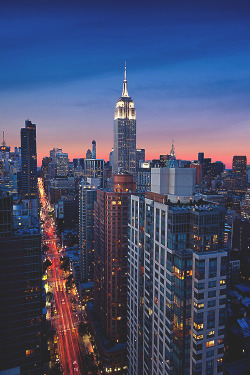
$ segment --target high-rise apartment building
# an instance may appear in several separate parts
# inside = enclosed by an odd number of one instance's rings
[[[97,198],[97,186],[83,182],[79,186],[79,238],[80,260],[80,274],[81,282],[87,283],[86,282],[94,280],[94,249],[95,245],[94,236],[94,203]]]
[[[13,219],[13,209],[12,198],[8,196],[0,196],[0,296],[1,300],[0,319],[1,328],[0,351],[1,355],[0,366],[0,373],[5,374],[28,375],[39,375],[43,374],[42,358],[42,325],[43,321],[42,286],[42,271],[41,240],[39,222],[32,218],[32,225],[24,229],[14,228]]]
[[[123,88],[122,95],[116,104],[114,119],[114,149],[113,172],[114,174],[121,173],[129,173],[135,176],[136,168],[136,111],[134,105],[134,103],[128,93],[127,87],[126,70],[126,64],[125,67],[125,73],[123,83]]]
[[[95,316],[99,325],[104,338],[100,341],[104,343],[98,347],[103,367],[106,368],[106,372],[113,374],[122,374],[126,373],[126,331],[127,293],[127,257],[128,245],[127,241],[128,231],[128,226],[129,204],[131,192],[135,191],[135,185],[132,175],[114,175],[113,180],[113,191],[101,190],[97,189],[97,200],[94,211],[95,223],[95,251],[94,306]]]
[[[186,169],[193,175],[192,179],[194,184],[194,170],[179,167],[177,187],[171,186],[171,175],[155,171],[152,183],[152,192],[145,192],[145,198],[132,195],[130,210],[128,258],[128,375],[183,375],[222,374],[222,365],[224,349],[224,338],[226,303],[227,267],[227,252],[223,249],[224,211],[222,207],[204,202],[194,202],[194,196],[190,195],[190,186],[185,190],[182,182],[187,178]],[[156,189],[156,179],[160,186]],[[183,178],[179,175],[183,173]]]
[[[21,158],[22,188],[22,196],[23,200],[31,212],[32,216],[37,217],[38,215],[38,206],[37,175],[37,162],[36,139],[36,125],[27,119],[25,122],[25,127],[21,129]]]

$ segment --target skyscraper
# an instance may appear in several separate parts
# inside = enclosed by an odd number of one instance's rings
[[[95,159],[96,159],[96,142],[94,139],[92,142],[92,158]]]
[[[94,202],[96,201],[97,193],[97,187],[92,184],[82,182],[79,186],[79,238],[80,260],[80,272],[81,282],[86,282],[94,280],[94,244],[95,246],[94,237]]]
[[[129,173],[135,176],[136,168],[136,111],[134,105],[134,103],[128,93],[127,87],[126,68],[126,63],[125,66],[125,71],[123,83],[123,88],[122,95],[116,104],[114,119],[114,157],[113,172],[114,174],[121,173]]]
[[[43,320],[42,283],[42,267],[40,226],[38,220],[33,219],[32,226],[20,229],[19,225],[16,230],[13,220],[13,206],[12,197],[0,195],[0,291],[1,305],[0,316],[1,328],[0,351],[1,355],[0,368],[0,374],[35,375],[39,375],[43,374],[42,358],[42,324]]]
[[[21,159],[22,181],[22,196],[23,200],[33,216],[37,217],[38,213],[38,206],[37,175],[37,162],[36,139],[36,125],[27,119],[25,122],[25,128],[21,128]]]
[[[94,304],[95,316],[103,334],[105,345],[99,347],[102,365],[106,368],[106,372],[113,374],[124,374],[126,367],[126,323],[127,301],[127,245],[129,205],[131,191],[135,191],[135,185],[132,175],[114,175],[114,184],[113,191],[97,190],[97,200],[95,204],[94,214],[95,222],[95,253]]]
[[[246,156],[233,156],[232,171],[235,181],[235,190],[240,192],[244,192],[246,189],[246,181],[247,183],[246,176],[246,170],[247,160]]]
[[[183,179],[179,177],[179,188],[167,183],[167,174],[155,171],[158,176],[152,184],[152,192],[146,192],[145,197],[131,196],[129,229],[128,264],[128,375],[149,375],[222,374],[222,363],[224,351],[224,340],[226,301],[227,267],[227,253],[223,248],[224,208],[206,202],[192,203],[189,186],[184,192],[182,181],[186,179],[186,170],[193,174],[195,170],[183,168]],[[182,173],[180,167],[177,174]],[[159,185],[156,190],[156,180]]]

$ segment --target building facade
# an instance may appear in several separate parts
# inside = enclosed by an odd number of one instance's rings
[[[79,186],[79,238],[80,260],[80,281],[84,283],[94,280],[94,249],[95,245],[94,236],[94,202],[96,202],[97,196],[97,187],[92,184],[87,184],[83,182]]]
[[[23,229],[15,229],[13,222],[12,201],[11,197],[6,197],[2,196],[0,199],[0,217],[5,219],[0,221],[0,285],[1,307],[0,313],[1,329],[0,352],[1,352],[0,373],[26,375],[40,375],[43,373],[42,354],[42,335],[43,313],[42,284],[42,270],[41,239],[39,221],[35,223],[33,218],[33,224]]]
[[[114,119],[114,143],[113,166],[113,174],[122,173],[129,173],[135,176],[136,168],[136,111],[134,105],[134,103],[128,93],[127,87],[126,70],[126,65],[125,68],[125,74],[123,84],[123,88],[122,95],[116,104]]]
[[[136,190],[132,175],[114,175],[114,184],[113,191],[97,190],[97,200],[95,204],[94,214],[95,222],[95,266],[94,289],[94,305],[95,315],[103,338],[99,340],[104,344],[98,348],[102,359],[102,364],[106,372],[113,374],[119,373],[126,374],[126,337],[127,289],[127,276],[128,226],[129,204],[131,192]]]
[[[103,188],[104,186],[104,159],[95,159],[89,158],[91,159],[85,159],[84,162],[84,178],[86,182],[88,178],[99,178],[100,180],[100,187]]]
[[[37,162],[36,139],[36,125],[27,119],[25,122],[25,127],[21,129],[21,161],[22,183],[21,182],[22,190],[22,197],[27,206],[34,217],[38,217],[38,208],[37,173]]]
[[[145,193],[145,197],[131,196],[128,249],[128,371],[128,375],[155,375],[222,374],[222,365],[224,349],[224,339],[226,300],[227,270],[227,253],[223,247],[224,223],[224,208],[212,204],[193,202],[185,197],[178,196],[178,200],[159,186],[157,190],[163,193]]]

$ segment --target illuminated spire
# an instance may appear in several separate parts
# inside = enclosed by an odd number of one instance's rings
[[[126,71],[126,59],[125,61],[125,66],[124,75],[123,86],[122,97],[129,97],[127,88],[127,84]]]
[[[4,146],[5,148],[6,144],[4,137],[4,127],[3,130],[3,139],[2,146]]]

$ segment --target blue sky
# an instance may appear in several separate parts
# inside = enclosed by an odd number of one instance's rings
[[[170,151],[172,138],[175,140],[177,157],[195,159],[198,151],[203,151],[215,160],[222,160],[229,165],[233,154],[249,154],[250,120],[250,2],[241,0],[235,1],[214,0],[208,1],[160,1],[150,2],[146,0],[142,5],[137,2],[92,1],[88,3],[81,1],[27,1],[19,2],[11,1],[1,6],[0,19],[0,126],[5,128],[7,143],[13,147],[20,144],[20,128],[27,117],[38,125],[38,148],[39,158],[46,155],[52,147],[60,147],[71,156],[83,156],[94,137],[97,142],[97,156],[107,158],[113,142],[113,116],[115,103],[121,94],[124,60],[127,59],[129,92],[134,100],[137,111],[137,147],[145,147],[148,159]]]

